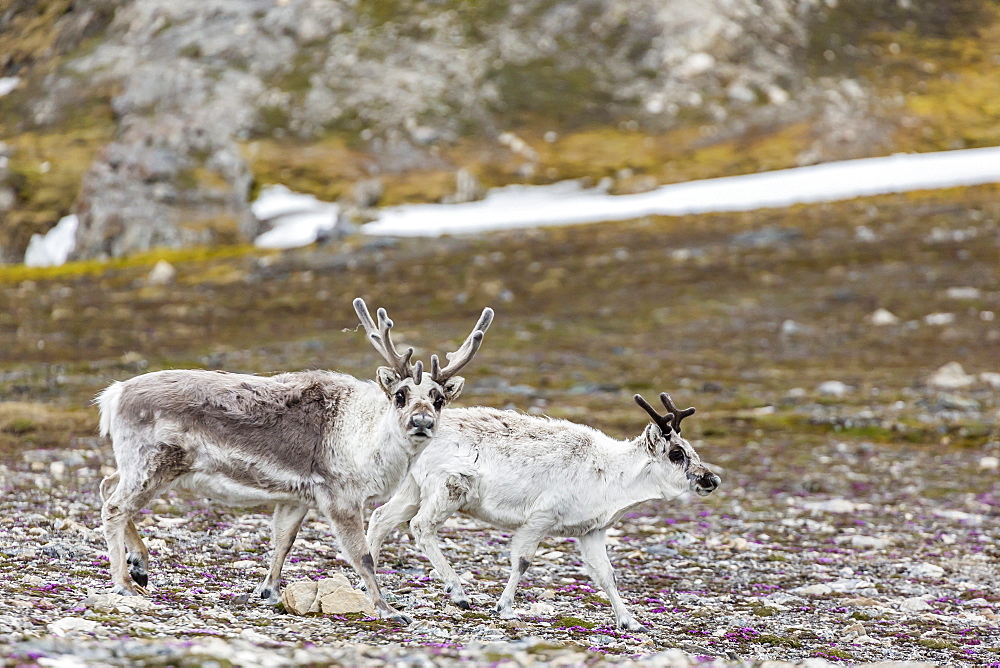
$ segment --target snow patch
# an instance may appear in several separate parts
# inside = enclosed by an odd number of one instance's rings
[[[573,180],[546,186],[511,186],[491,191],[483,201],[449,205],[439,204],[407,205],[383,209],[378,220],[361,227],[365,234],[403,236],[439,236],[443,234],[468,234],[507,229],[589,223],[630,219],[650,215],[681,215],[699,213],[749,210],[837,200],[915,190],[965,186],[1000,182],[1000,146],[923,154],[906,154],[828,163],[819,165],[667,185],[645,193],[615,196],[600,189],[586,189]]]
[[[71,214],[61,218],[55,226],[44,235],[38,234],[32,235],[25,253],[24,264],[31,267],[57,266],[65,263],[76,244],[76,234],[79,222],[76,215]]]
[[[271,229],[255,238],[254,244],[261,248],[284,249],[305,246],[313,243],[332,232],[337,225],[340,210],[337,204],[322,201],[311,195],[296,193],[281,185],[273,185],[262,190],[257,200],[252,203],[251,210],[256,217],[263,222],[271,224]]]
[[[19,84],[21,80],[19,77],[13,76],[15,77],[0,77],[0,98],[12,92]]]

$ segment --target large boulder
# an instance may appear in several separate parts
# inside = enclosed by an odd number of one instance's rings
[[[249,209],[249,192],[252,176],[247,164],[232,141],[180,117],[160,115],[155,120],[144,118],[133,119],[117,140],[103,149],[85,175],[76,207],[80,219],[74,258],[117,257],[158,247],[181,247],[253,241],[260,226]]]

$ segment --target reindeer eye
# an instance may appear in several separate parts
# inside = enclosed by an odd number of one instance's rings
[[[670,461],[676,464],[681,464],[685,462],[686,456],[682,448],[674,448],[669,452],[668,457]]]
[[[445,400],[443,396],[439,395],[433,400],[433,405],[436,411],[441,411],[445,404]]]
[[[394,397],[395,401],[395,405],[400,408],[404,407],[406,403],[406,394],[404,390],[400,390],[396,392]]]

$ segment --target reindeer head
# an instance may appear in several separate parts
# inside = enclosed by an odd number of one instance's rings
[[[701,496],[707,496],[721,484],[721,478],[707,469],[690,443],[680,435],[682,420],[695,412],[694,407],[680,410],[673,404],[669,395],[665,392],[660,394],[660,399],[667,411],[665,415],[661,415],[639,394],[634,395],[635,402],[648,413],[652,420],[643,433],[643,438],[647,444],[654,466],[659,466],[664,496],[673,495],[689,489]]]
[[[441,369],[437,355],[432,355],[430,373],[424,373],[423,362],[409,363],[414,351],[411,346],[402,356],[396,350],[390,336],[393,324],[382,307],[377,312],[378,324],[377,328],[364,301],[358,297],[354,302],[354,307],[371,343],[390,365],[379,367],[376,373],[377,383],[387,395],[397,416],[400,428],[412,445],[419,446],[432,437],[442,409],[461,394],[465,380],[455,374],[469,362],[478,350],[494,315],[492,309],[486,307],[472,332],[458,350],[445,356],[449,363]]]

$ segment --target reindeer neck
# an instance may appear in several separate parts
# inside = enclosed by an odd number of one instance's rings
[[[646,452],[646,446],[641,437],[622,442],[608,437],[606,442],[608,454],[608,466],[605,477],[609,483],[605,494],[611,506],[623,512],[629,508],[645,501],[661,498],[662,494],[658,482],[653,475]]]

